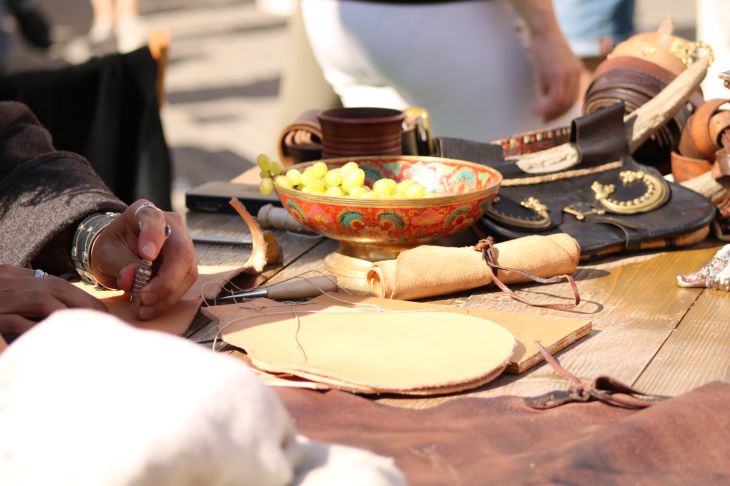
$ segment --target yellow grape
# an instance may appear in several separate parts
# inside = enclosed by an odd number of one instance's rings
[[[299,170],[295,169],[289,169],[286,173],[287,178],[293,186],[299,185],[300,183],[301,178],[302,174]]]
[[[352,188],[364,185],[365,175],[364,171],[358,168],[350,172],[343,176],[342,185],[342,189],[347,192],[351,192]]]
[[[313,172],[318,178],[322,178],[327,174],[328,168],[326,164],[326,163],[320,161],[315,163],[311,166]]]
[[[273,184],[272,179],[268,177],[262,179],[259,185],[259,189],[260,191],[263,195],[267,195],[271,193],[274,187]]]
[[[353,188],[348,192],[349,197],[358,198],[364,194],[364,193],[369,192],[368,188],[364,186],[358,186]]]
[[[312,193],[324,193],[326,187],[324,181],[320,179],[316,178],[308,179],[306,181],[302,181],[305,187],[309,188]]]
[[[344,196],[344,194],[341,188],[336,186],[331,186],[326,189],[326,192],[325,192],[327,196],[340,197]]]
[[[336,168],[328,171],[324,177],[324,181],[327,186],[332,187],[339,186],[342,182],[342,177],[340,173],[340,169]]]
[[[260,169],[266,171],[270,169],[271,165],[271,160],[266,154],[262,153],[257,156],[257,164]]]
[[[365,192],[359,196],[359,199],[384,199],[381,195],[373,191],[367,191]]]
[[[275,176],[278,175],[282,173],[282,168],[280,164],[279,163],[275,161],[271,161],[269,170],[271,174]]]
[[[418,199],[425,197],[425,187],[417,183],[413,183],[406,191],[405,198]]]
[[[287,176],[279,175],[273,178],[276,184],[280,186],[288,189],[292,189],[293,185]]]
[[[269,177],[270,177],[270,173],[268,169],[261,169],[259,175],[261,179],[263,179]]]
[[[360,169],[357,163],[353,161],[352,161],[345,164],[340,168],[340,172],[343,178],[350,172],[356,169]]]
[[[396,190],[397,184],[393,179],[383,178],[376,181],[373,185],[372,190],[380,196],[390,196],[394,195]]]
[[[407,190],[410,186],[414,184],[414,181],[410,179],[405,179],[397,183],[396,192],[396,194],[403,196],[405,196]]]

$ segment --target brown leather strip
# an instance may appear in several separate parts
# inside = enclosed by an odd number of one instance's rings
[[[730,134],[726,133],[726,131],[730,126],[730,110],[722,110],[717,112],[710,118],[709,129],[710,138],[717,147],[726,147],[730,146]]]
[[[563,367],[559,362],[540,342],[536,340],[535,344],[545,360],[559,375],[571,383],[570,389],[566,392],[552,392],[536,397],[526,398],[524,403],[532,408],[543,410],[556,407],[571,402],[584,402],[595,400],[614,406],[631,409],[641,409],[649,407],[670,397],[655,395],[645,394],[610,377],[600,376],[591,383],[582,381]]]
[[[667,84],[674,79],[676,75],[656,64],[633,56],[619,56],[606,59],[597,67],[593,74],[592,79],[596,78],[611,70],[617,69],[641,71],[648,73],[657,78],[661,79]]]
[[[718,108],[728,101],[725,99],[714,99],[708,101],[699,107],[696,111],[689,119],[686,126],[681,135],[679,145],[679,151],[681,155],[708,160],[713,160],[715,152],[719,147],[716,142],[710,135],[709,126],[711,117],[715,114]]]
[[[492,271],[494,283],[504,292],[517,301],[531,306],[552,309],[571,309],[577,306],[580,302],[580,297],[578,289],[574,279],[568,275],[562,275],[550,278],[541,278],[529,272],[512,268],[503,267],[498,264],[494,251],[494,239],[490,236],[485,239],[480,240],[473,248],[477,251],[481,251],[485,261]],[[532,302],[522,297],[511,289],[498,278],[498,270],[502,270],[506,272],[517,272],[536,282],[545,284],[558,283],[565,279],[571,286],[573,293],[574,302],[570,303],[549,303],[545,304]]]
[[[671,170],[675,183],[681,183],[694,178],[712,169],[712,163],[704,159],[685,156],[673,151],[671,157]]]

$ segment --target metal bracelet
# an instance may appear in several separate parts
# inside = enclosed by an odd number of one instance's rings
[[[84,218],[77,228],[74,234],[71,251],[71,258],[77,272],[83,281],[96,285],[101,286],[91,272],[90,261],[91,250],[94,242],[104,228],[114,221],[119,215],[119,213],[111,212],[93,214]]]

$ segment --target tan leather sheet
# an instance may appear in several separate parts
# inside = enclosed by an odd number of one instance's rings
[[[144,321],[138,320],[132,313],[129,297],[119,290],[102,290],[83,282],[77,282],[76,285],[95,297],[101,300],[113,315],[138,328],[156,330],[181,335],[187,330],[204,298],[211,299],[218,294],[223,284],[237,275],[242,271],[241,267],[235,266],[198,266],[199,278],[177,304],[166,312],[150,320]]]
[[[302,304],[279,303],[268,299],[255,299],[238,305],[204,307],[203,313],[219,323],[223,341],[247,351],[252,364],[258,369],[272,373],[288,374],[356,393],[394,393],[414,395],[429,395],[470,389],[496,378],[506,366],[515,346],[514,337],[497,324],[478,316],[427,309],[377,309],[373,306],[355,307],[321,300]]]
[[[361,296],[355,296],[342,293],[333,293],[334,297],[355,303],[368,303],[377,305],[383,308],[394,309],[414,309],[418,308],[427,309],[441,309],[448,312],[460,312],[485,318],[495,322],[512,333],[517,343],[505,372],[515,374],[521,373],[538,363],[543,359],[534,341],[538,341],[553,354],[591,332],[592,325],[590,320],[568,317],[499,311],[493,311],[485,308],[463,307],[452,307],[445,309],[443,305]],[[332,303],[332,298],[324,295],[312,300]]]

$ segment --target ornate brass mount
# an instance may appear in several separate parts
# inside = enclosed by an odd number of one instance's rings
[[[538,229],[544,229],[550,227],[551,221],[547,206],[541,202],[537,197],[529,197],[520,202],[520,205],[534,212],[540,219],[532,219],[522,218],[500,212],[496,209],[494,205],[486,210],[487,214],[496,221],[502,223],[525,228]]]
[[[667,200],[668,196],[667,186],[658,177],[642,171],[623,171],[618,174],[624,187],[639,180],[644,183],[646,187],[645,193],[639,197],[625,201],[620,201],[609,197],[617,190],[614,184],[602,184],[596,180],[591,187],[595,195],[596,200],[609,211],[618,214],[633,214],[646,212],[655,209],[661,205]]]
[[[579,221],[584,221],[587,216],[594,214],[602,215],[605,214],[605,210],[591,206],[585,211],[577,209],[572,206],[568,206],[563,208],[563,212],[573,215]]]

